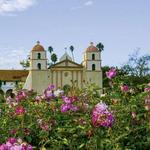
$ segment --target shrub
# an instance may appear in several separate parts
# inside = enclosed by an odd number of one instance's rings
[[[20,138],[30,144],[36,149],[44,148],[56,150],[75,150],[79,149],[94,150],[106,150],[139,149],[148,149],[150,141],[149,137],[150,135],[149,124],[150,120],[149,115],[150,104],[149,85],[143,85],[138,87],[131,87],[123,82],[123,78],[119,76],[118,77],[116,72],[110,77],[109,75],[110,88],[108,88],[106,93],[99,96],[95,90],[97,87],[91,85],[81,90],[75,88],[71,88],[67,95],[62,90],[54,91],[54,85],[50,85],[44,92],[42,95],[38,95],[32,91],[22,90],[18,91],[14,96],[5,98],[5,102],[1,101],[0,108],[0,143],[5,143],[10,138]]]

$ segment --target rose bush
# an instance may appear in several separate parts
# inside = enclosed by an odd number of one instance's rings
[[[98,95],[96,86],[90,85],[85,88],[80,90],[74,87],[70,88],[68,94],[63,93],[59,88],[56,92],[54,85],[50,85],[43,93],[42,95],[38,95],[31,90],[29,91],[25,90],[21,90],[7,97],[1,98],[0,109],[0,150],[8,150],[7,144],[11,144],[11,146],[23,146],[24,149],[38,149],[67,150],[87,149],[88,150],[106,150],[138,149],[147,150],[150,146],[150,123],[150,110],[150,85],[140,85],[137,87],[125,83],[126,79],[122,76],[117,76],[117,71],[113,68],[108,72],[106,74],[110,81],[110,88],[107,89],[105,93],[100,96]],[[19,144],[17,139],[21,139],[27,143],[22,142]]]

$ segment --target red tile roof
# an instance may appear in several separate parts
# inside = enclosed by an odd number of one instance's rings
[[[23,81],[23,83],[26,79],[28,75],[29,71],[27,70],[0,70],[0,81]]]

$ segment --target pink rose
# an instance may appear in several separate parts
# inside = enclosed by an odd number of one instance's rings
[[[111,69],[107,72],[106,73],[107,78],[111,79],[115,77],[117,73],[116,69],[114,68]]]
[[[121,85],[121,91],[126,92],[130,91],[129,90],[129,87],[127,85],[123,85],[122,87]]]
[[[25,112],[25,108],[23,106],[19,106],[15,109],[17,110],[15,111],[17,115],[23,115]]]

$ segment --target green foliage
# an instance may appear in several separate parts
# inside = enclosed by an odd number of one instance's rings
[[[57,58],[58,59],[56,54],[54,52],[51,56],[51,61],[55,64],[57,62]]]
[[[150,55],[147,55],[139,56],[139,51],[135,51],[132,55],[129,56],[129,61],[128,59],[127,65],[126,63],[123,67],[122,65],[122,70],[123,70],[128,74],[134,76],[142,77],[150,74]]]
[[[30,63],[29,60],[24,60],[20,62],[20,65],[25,69],[29,68],[30,67]]]
[[[145,84],[135,86],[131,84],[128,77],[121,75],[117,75],[113,80],[109,80],[110,84],[110,87],[106,88],[106,92],[100,98],[97,90],[99,89],[94,85],[90,85],[80,90],[74,87],[75,86],[67,88],[67,91],[64,96],[69,96],[78,99],[73,104],[79,108],[77,112],[69,111],[62,113],[60,109],[63,101],[61,96],[53,97],[50,99],[46,99],[43,95],[39,98],[37,98],[37,94],[30,91],[23,91],[26,93],[26,97],[22,98],[18,103],[12,103],[14,98],[12,100],[11,104],[7,104],[3,101],[0,101],[0,143],[4,143],[8,137],[21,137],[23,140],[32,145],[37,149],[43,148],[55,150],[130,150],[135,150],[139,149],[146,150],[150,147],[150,128],[149,124],[150,120],[150,112],[145,106],[144,100],[149,98],[149,92],[144,91],[144,88],[150,88],[149,85]],[[92,111],[95,105],[101,101],[105,102],[111,109],[115,117],[115,124],[111,127],[97,127],[93,126],[91,119]],[[25,114],[17,116],[15,112],[17,106],[23,106],[26,110]],[[125,92],[121,90],[121,86],[125,84],[125,83],[129,85],[129,90]],[[10,131],[15,130],[13,129],[18,129],[13,135]],[[53,90],[52,93],[56,93]]]
[[[99,43],[95,46],[100,50],[98,51],[103,51],[104,49],[104,45],[101,43]]]
[[[48,48],[49,53],[52,54],[53,50],[53,48],[54,47],[50,46]]]
[[[74,48],[71,44],[70,49],[70,50],[72,54],[72,58],[74,61],[74,56],[73,51],[74,53]]]

